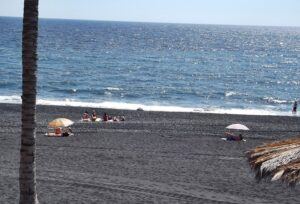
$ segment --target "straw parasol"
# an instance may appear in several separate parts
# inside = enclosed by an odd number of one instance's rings
[[[49,123],[48,126],[52,128],[66,127],[71,126],[74,122],[66,118],[58,118],[54,120]]]
[[[296,184],[300,182],[300,137],[295,139],[289,139],[270,143],[259,146],[251,150],[247,153],[248,160],[252,169],[256,172],[256,179],[260,180],[263,179],[268,179],[272,181],[279,180],[291,186],[295,186]]]

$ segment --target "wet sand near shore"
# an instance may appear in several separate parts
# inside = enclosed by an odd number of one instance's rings
[[[244,203],[300,203],[300,186],[292,190],[278,182],[269,183],[265,182],[257,183],[250,169],[245,156],[246,151],[258,145],[278,139],[284,139],[300,135],[300,117],[228,115],[191,113],[177,113],[95,109],[101,115],[105,112],[111,115],[123,115],[127,118],[125,122],[104,123],[85,123],[79,122],[81,115],[86,109],[81,107],[37,106],[37,180],[38,196],[40,203]],[[18,184],[19,152],[20,136],[20,105],[0,104],[0,193],[0,203],[18,203]],[[75,136],[57,138],[43,136],[47,129],[47,123],[58,117],[66,117],[76,122],[72,127]],[[225,127],[232,123],[243,123],[251,129],[245,135],[246,142],[228,142],[220,139],[224,133]],[[92,108],[86,108],[91,112]]]

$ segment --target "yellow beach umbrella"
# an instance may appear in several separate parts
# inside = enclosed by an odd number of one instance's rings
[[[66,118],[58,118],[54,120],[49,123],[48,126],[54,128],[62,127],[66,127],[71,126],[74,122]]]

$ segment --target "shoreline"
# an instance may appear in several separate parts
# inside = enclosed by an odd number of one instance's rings
[[[112,102],[106,101],[108,102],[102,102],[96,103],[88,102],[66,101],[57,101],[41,100],[37,100],[37,106],[46,106],[71,107],[87,109],[105,109],[120,110],[124,110],[133,111],[140,110],[148,112],[160,112],[183,113],[189,113],[212,114],[219,114],[238,115],[242,115],[265,116],[279,116],[296,117],[300,117],[299,113],[295,115],[288,111],[278,111],[269,109],[265,109],[259,108],[261,109],[247,108],[249,109],[241,108],[212,108],[214,107],[208,108],[200,108],[202,107],[196,108],[190,107],[176,106],[152,105],[148,105],[133,103]],[[0,104],[6,104],[19,105],[22,103],[19,101],[15,101],[13,102],[0,102]]]

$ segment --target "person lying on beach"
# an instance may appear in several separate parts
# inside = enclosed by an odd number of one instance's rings
[[[97,115],[95,110],[93,110],[91,117],[91,119],[94,123],[97,119]]]
[[[106,113],[104,113],[103,117],[103,121],[105,122],[109,121],[107,122],[112,122],[125,121],[125,117],[123,116],[113,116],[115,117],[110,116]]]
[[[113,119],[113,121],[117,122],[120,121],[125,121],[125,117],[123,116],[114,116]]]
[[[226,140],[229,141],[242,141],[243,139],[243,138],[242,134],[240,134],[237,136],[231,133],[227,132],[225,132]]]
[[[73,133],[70,127],[66,127],[68,128],[65,128],[62,134],[62,136],[66,137],[71,135]]]

